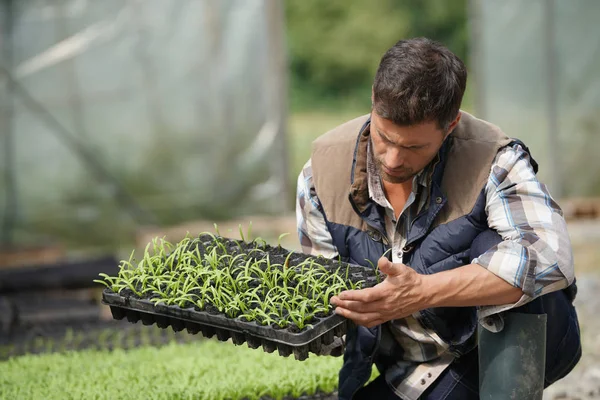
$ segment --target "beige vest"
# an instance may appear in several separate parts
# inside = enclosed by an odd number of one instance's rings
[[[370,133],[368,125],[361,133],[360,129],[368,119],[369,115],[365,115],[342,124],[313,141],[311,158],[314,186],[328,221],[367,231],[365,223],[353,208],[348,198],[352,196],[360,212],[368,200],[368,191],[366,161],[366,151]],[[494,159],[499,150],[512,142],[498,127],[474,117],[466,112],[462,112],[461,121],[449,137],[451,147],[448,154],[441,187],[448,201],[434,222],[434,226],[446,223],[469,213],[473,208],[477,199],[488,179]],[[351,183],[352,166],[355,150],[356,156],[354,183]]]

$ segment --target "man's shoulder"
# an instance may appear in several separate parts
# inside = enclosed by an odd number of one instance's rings
[[[478,118],[462,110],[461,111],[461,119],[458,125],[452,135],[454,139],[494,143],[500,141],[505,142],[510,138],[497,126],[487,121]]]
[[[339,145],[347,142],[355,143],[358,135],[361,129],[369,119],[370,114],[366,114],[353,119],[339,125],[318,137],[313,143],[313,146],[326,146]]]

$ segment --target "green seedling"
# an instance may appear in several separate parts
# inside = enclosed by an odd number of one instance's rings
[[[121,262],[118,275],[113,277],[101,273],[104,279],[98,281],[117,293],[126,287],[139,297],[149,299],[156,304],[174,305],[180,307],[187,307],[192,304],[204,311],[209,304],[232,319],[237,316],[266,325],[272,324],[284,328],[292,323],[300,329],[305,329],[315,312],[327,313],[331,309],[329,298],[343,290],[360,288],[364,281],[352,282],[349,278],[350,269],[346,266],[344,271],[340,258],[337,270],[332,272],[323,265],[323,258],[310,258],[296,265],[290,265],[293,253],[289,252],[282,263],[273,263],[265,241],[258,237],[249,243],[231,246],[233,242],[221,237],[215,224],[217,235],[202,233],[200,238],[187,237],[178,243],[172,244],[163,239],[155,238],[146,247],[140,262],[135,261],[133,251],[128,260]],[[250,227],[246,236],[240,224],[240,236],[243,241],[250,239]],[[288,234],[281,234],[277,245],[281,248],[281,239]]]
[[[279,248],[283,247],[281,245],[281,240],[285,237],[289,235],[289,233],[283,233],[279,235],[278,240],[278,246]]]

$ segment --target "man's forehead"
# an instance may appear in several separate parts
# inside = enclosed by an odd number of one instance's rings
[[[370,127],[371,133],[375,132],[389,140],[402,142],[402,144],[411,144],[409,142],[416,144],[421,144],[428,143],[439,135],[439,131],[440,131],[435,122],[429,122],[408,126],[400,126],[395,124],[391,121],[380,118],[372,118]]]

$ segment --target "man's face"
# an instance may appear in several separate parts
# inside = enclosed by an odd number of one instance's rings
[[[391,183],[402,183],[411,179],[428,165],[439,151],[445,138],[455,127],[460,117],[453,121],[446,133],[439,128],[436,122],[426,122],[412,126],[398,126],[391,121],[380,117],[373,111],[371,115],[370,133],[376,164],[382,179]]]

